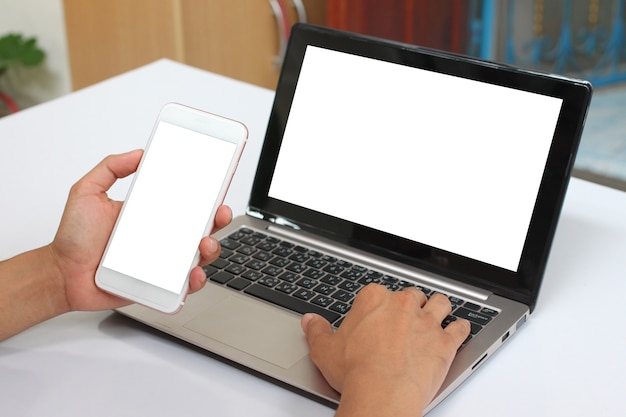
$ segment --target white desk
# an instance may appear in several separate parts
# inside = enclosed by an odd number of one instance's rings
[[[453,395],[428,416],[528,416],[532,415],[611,416],[626,415],[626,399],[622,396],[626,381],[626,332],[622,331],[626,289],[626,194],[576,179],[571,183],[537,309],[526,326]],[[50,320],[0,344],[0,413],[7,416],[124,416],[128,415],[165,416],[332,416],[333,410],[223,363],[108,312],[94,313],[72,313]],[[0,119],[0,260],[49,242],[54,235],[70,185],[107,154],[143,147],[159,109],[165,102],[176,101],[244,121],[250,129],[250,140],[226,201],[238,214],[244,211],[273,96],[272,92],[164,60],[7,118]],[[122,200],[129,182],[123,181],[114,188],[112,196]],[[570,314],[572,319],[559,326],[560,317]]]

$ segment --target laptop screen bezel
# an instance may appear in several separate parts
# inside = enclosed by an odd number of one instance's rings
[[[347,245],[489,290],[499,295],[514,299],[534,308],[582,131],[591,95],[591,86],[588,82],[524,69],[431,49],[305,24],[293,26],[279,81],[250,198],[250,210],[261,213],[267,218],[280,217],[301,228],[327,237]],[[514,272],[425,245],[325,215],[269,197],[268,193],[306,49],[308,45],[339,51],[464,78],[560,98],[563,103],[548,156],[518,269]]]

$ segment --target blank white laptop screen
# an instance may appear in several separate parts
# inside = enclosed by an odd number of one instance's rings
[[[517,271],[532,212],[562,103],[560,99],[343,53],[308,45],[269,191],[270,197],[474,259],[512,271]]]

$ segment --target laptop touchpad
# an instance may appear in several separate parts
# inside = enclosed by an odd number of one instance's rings
[[[288,369],[310,353],[298,318],[270,306],[266,306],[261,303],[234,296],[229,296],[204,313],[185,324],[184,327],[225,344],[238,350],[269,362],[284,369]]]

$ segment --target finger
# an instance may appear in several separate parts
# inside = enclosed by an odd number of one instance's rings
[[[232,211],[230,207],[225,205],[221,205],[218,209],[215,217],[213,233],[214,233],[228,225],[232,220]]]
[[[198,291],[204,287],[206,283],[207,278],[205,273],[203,269],[198,266],[193,269],[190,274],[189,283],[189,292],[190,294]]]
[[[404,292],[412,293],[417,300],[420,307],[423,308],[426,303],[428,300],[424,292],[414,287],[407,287],[402,290]]]
[[[463,319],[459,319],[447,325],[444,331],[451,336],[457,345],[457,347],[461,345],[469,335],[471,330],[471,326],[468,320]]]
[[[432,314],[436,317],[442,320],[452,312],[452,306],[450,300],[446,296],[442,294],[434,294],[429,298],[427,302],[423,307],[424,311]]]
[[[385,286],[374,283],[369,283],[358,292],[352,304],[350,311],[359,310],[370,311],[383,302],[391,293]]]
[[[201,263],[204,264],[211,263],[216,260],[219,256],[221,249],[219,242],[213,237],[207,236],[202,239],[199,245],[199,247],[201,258]]]
[[[110,155],[105,158],[95,167],[84,176],[81,182],[88,186],[95,185],[105,192],[109,189],[117,179],[125,177],[133,173],[137,170],[140,161],[143,154],[143,150],[140,149],[117,155]]]
[[[316,346],[319,346],[319,343],[323,343],[333,332],[330,323],[322,317],[313,313],[308,313],[303,315],[301,322],[301,326],[305,334],[305,336],[313,355],[317,352]]]

